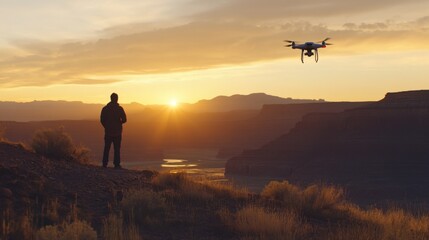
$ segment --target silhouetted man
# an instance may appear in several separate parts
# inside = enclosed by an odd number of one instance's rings
[[[122,133],[122,124],[127,121],[126,115],[124,110],[118,103],[118,96],[115,92],[110,95],[111,101],[104,107],[101,112],[100,121],[103,126],[105,130],[105,138],[104,136],[105,143],[102,163],[103,167],[107,167],[109,158],[109,153],[112,142],[113,143],[114,149],[114,161],[113,161],[115,168],[119,169],[121,168],[120,161],[120,152]]]

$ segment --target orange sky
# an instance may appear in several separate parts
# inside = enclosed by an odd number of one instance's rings
[[[286,97],[334,100],[378,100],[387,92],[429,88],[429,46],[426,42],[429,37],[429,2],[421,0],[401,1],[348,1],[332,0],[315,2],[282,0],[238,0],[220,1],[166,0],[157,1],[119,0],[104,1],[60,0],[15,1],[5,0],[0,12],[0,101],[67,100],[101,103],[107,102],[111,92],[120,93],[120,102],[140,102],[144,104],[168,103],[172,98],[182,102],[191,102],[220,95],[245,94],[255,92],[261,92]],[[306,58],[303,65],[299,59],[300,51],[283,48],[283,39],[317,41],[330,36],[334,45],[320,51],[320,61],[316,65],[313,58]]]

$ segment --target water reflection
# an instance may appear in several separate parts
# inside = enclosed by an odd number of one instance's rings
[[[178,152],[181,154],[171,154],[161,161],[160,160],[154,161],[128,162],[124,162],[125,168],[140,170],[153,170],[163,172],[176,173],[183,172],[192,177],[203,178],[212,181],[229,182],[236,186],[247,189],[254,192],[259,192],[270,181],[279,179],[244,176],[225,176],[225,167],[226,159],[218,158],[211,153],[191,151],[190,153]]]
[[[188,160],[180,159],[163,159],[164,163],[162,164],[161,165],[162,168],[186,168],[195,167],[198,165],[196,164],[187,164]]]

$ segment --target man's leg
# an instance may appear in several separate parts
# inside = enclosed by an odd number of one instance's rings
[[[121,136],[118,136],[113,138],[114,152],[114,166],[117,167],[121,167],[120,162],[121,164],[120,157],[121,140]]]
[[[113,140],[112,137],[108,136],[105,136],[104,139],[105,142],[103,155],[103,159],[102,161],[103,167],[107,167],[109,158],[109,153],[111,145]]]

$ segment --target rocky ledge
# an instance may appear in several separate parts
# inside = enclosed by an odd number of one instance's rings
[[[429,185],[429,91],[409,91],[411,92],[388,93],[384,99],[378,102],[339,113],[319,113],[306,115],[290,132],[256,150],[250,150],[228,160],[225,173],[230,174],[254,176],[270,176],[281,177],[297,183],[325,182],[344,185],[349,188],[351,194],[366,196],[372,191],[384,199],[396,198],[429,199],[426,189]]]
[[[45,158],[25,149],[22,145],[0,142],[0,212],[9,209],[19,215],[30,209],[35,209],[35,204],[45,203],[54,201],[60,203],[59,212],[70,212],[70,207],[74,205],[79,209],[79,213],[83,214],[86,219],[91,219],[93,226],[99,227],[101,223],[101,217],[107,214],[110,206],[116,203],[116,196],[129,188],[149,186],[151,178],[154,172],[146,171],[116,170],[112,168],[104,168],[91,165],[84,165],[72,162],[62,161],[56,161]]]

